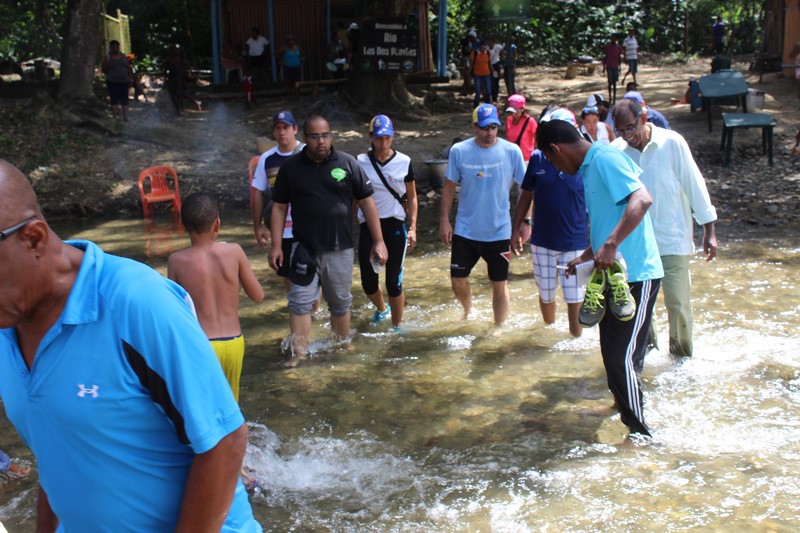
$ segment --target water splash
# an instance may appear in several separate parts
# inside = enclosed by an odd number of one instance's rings
[[[413,461],[400,455],[396,450],[361,431],[340,438],[312,435],[301,437],[295,441],[284,443],[270,430],[259,424],[250,424],[250,443],[244,464],[261,483],[261,492],[255,497],[265,500],[270,506],[291,508],[300,514],[310,513],[319,505],[330,506],[352,513],[357,512],[380,513],[397,494],[415,489],[418,470]]]

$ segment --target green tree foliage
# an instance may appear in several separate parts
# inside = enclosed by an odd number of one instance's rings
[[[657,53],[702,53],[708,49],[711,25],[717,16],[722,16],[730,31],[732,53],[740,54],[757,52],[761,40],[764,0],[531,0],[531,19],[512,22],[490,23],[485,0],[448,0],[447,20],[449,60],[459,62],[458,44],[469,28],[477,28],[479,36],[494,35],[498,43],[514,37],[522,64],[559,64],[579,55],[599,56],[610,32],[626,33],[629,27],[635,26],[642,50]],[[106,8],[110,14],[118,9],[131,16],[132,49],[138,57],[160,58],[171,44],[179,44],[195,64],[202,65],[211,55],[210,2],[189,0],[108,0]],[[0,4],[0,59],[11,57],[22,60],[39,56],[60,58],[67,0],[3,0]],[[436,34],[440,22],[437,15],[440,0],[433,0],[430,18],[432,36]]]
[[[61,54],[62,40],[61,31],[66,18],[66,0],[6,0],[0,3],[0,59],[12,59],[20,61],[36,57],[60,58]]]
[[[702,53],[708,50],[711,33],[711,26],[718,15],[723,17],[730,30],[732,53],[755,53],[760,42],[764,0],[539,0],[531,2],[531,19],[512,22],[490,23],[483,0],[448,0],[448,52],[450,61],[458,61],[458,44],[469,28],[476,28],[480,37],[492,34],[501,43],[513,37],[518,47],[519,60],[524,64],[559,64],[581,55],[600,57],[611,32],[625,36],[629,28],[635,27],[641,50],[661,54],[682,53]],[[431,18],[432,34],[436,33],[439,23],[437,17],[439,0],[434,0]]]
[[[165,58],[168,48],[173,45],[179,46],[184,52],[186,58],[196,66],[203,68],[211,68],[212,42],[210,1],[176,0],[144,1],[138,0],[110,0],[106,6],[110,14],[119,9],[130,17],[131,41],[133,52],[138,57],[158,64],[160,60]]]
[[[161,58],[169,46],[175,43],[185,50],[188,57],[201,59],[211,56],[211,35],[210,2],[189,0],[166,0],[152,1],[130,0],[110,0],[106,2],[106,11],[112,15],[118,9],[130,16],[131,34],[133,51],[138,57]],[[10,58],[25,60],[38,56],[57,58],[61,57],[67,0],[2,0],[0,6],[0,59]]]

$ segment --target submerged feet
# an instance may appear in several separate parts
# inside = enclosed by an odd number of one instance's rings
[[[285,356],[285,360],[273,364],[276,369],[288,369],[295,368],[308,359],[310,353],[313,358],[321,353],[331,350],[352,350],[351,341],[351,336],[342,336],[333,331],[331,338],[327,340],[317,340],[309,346],[307,341],[292,334],[285,338],[281,344],[281,351]]]
[[[259,487],[259,483],[257,479],[249,475],[243,467],[240,474],[240,476],[243,484],[248,494],[252,493]]]
[[[296,368],[305,357],[306,353],[306,343],[304,342],[301,347],[299,341],[302,339],[293,334],[291,334],[283,340],[281,344],[281,351],[288,356],[284,361],[278,363],[276,367],[283,369]]]
[[[376,324],[381,322],[390,316],[390,311],[388,307],[382,311],[376,309],[371,320],[371,323]]]
[[[31,466],[14,463],[12,463],[9,468],[6,474],[9,478],[21,478],[26,477],[30,474]]]
[[[303,356],[299,355],[291,355],[290,357],[279,364],[280,368],[289,369],[297,367],[304,358]]]

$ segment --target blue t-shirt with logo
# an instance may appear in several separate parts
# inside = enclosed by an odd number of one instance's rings
[[[644,187],[638,176],[642,171],[629,157],[616,147],[593,142],[580,168],[585,184],[585,197],[589,216],[591,245],[595,253],[604,244],[621,219],[627,205],[628,197],[634,192]],[[641,222],[624,240],[618,247],[626,262],[628,271],[628,280],[632,282],[663,278],[663,270],[649,213],[645,213]]]
[[[0,330],[0,393],[9,419],[37,458],[39,479],[63,531],[155,532],[175,530],[190,468],[196,455],[210,450],[245,422],[215,355],[196,318],[186,291],[143,264],[104,253],[97,245],[83,240],[67,243],[85,251],[78,275],[61,315],[43,337],[29,371],[19,350],[14,328]],[[254,517],[242,483],[238,481],[234,499],[222,532],[262,532]]]
[[[544,156],[540,149],[536,149],[531,156],[521,189],[533,192],[534,206],[531,243],[537,246],[560,252],[584,250],[588,247],[588,230],[583,178],[580,173],[573,175],[562,173],[549,161]]]
[[[446,175],[446,179],[461,186],[459,197],[454,234],[476,241],[489,242],[510,239],[511,231],[509,192],[513,182],[521,183],[525,174],[525,164],[520,147],[499,137],[493,146],[486,148],[478,146],[473,138],[456,144],[451,147]]]

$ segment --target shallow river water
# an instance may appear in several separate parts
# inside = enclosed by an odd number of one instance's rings
[[[252,429],[246,464],[262,484],[252,498],[255,513],[267,531],[497,531],[652,531],[711,530],[790,531],[800,529],[800,353],[798,349],[800,250],[789,238],[722,240],[719,259],[707,265],[698,254],[691,266],[694,287],[695,357],[680,362],[657,350],[647,356],[644,373],[645,415],[655,437],[651,442],[627,442],[625,427],[608,411],[612,403],[601,362],[596,327],[577,340],[569,337],[564,306],[555,325],[547,328],[540,318],[529,253],[512,261],[510,318],[504,330],[492,331],[490,290],[481,264],[472,275],[476,315],[464,323],[448,282],[449,251],[437,242],[431,207],[420,222],[421,245],[407,260],[405,283],[408,303],[404,334],[392,334],[388,324],[370,325],[371,310],[355,275],[352,344],[346,348],[330,345],[325,312],[315,318],[311,361],[295,370],[274,370],[288,326],[288,313],[280,283],[267,265],[265,251],[255,248],[246,213],[225,214],[222,239],[241,242],[268,294],[261,306],[243,301],[240,313],[247,342],[240,403]],[[139,259],[165,273],[166,256],[189,242],[165,220],[147,229],[141,220],[54,225],[63,238],[91,238],[110,252]],[[9,483],[0,494],[0,518],[10,532],[34,530],[35,478]],[[32,457],[6,420],[0,424],[0,447],[25,460]],[[656,309],[662,346],[666,346],[666,314],[660,297]]]

